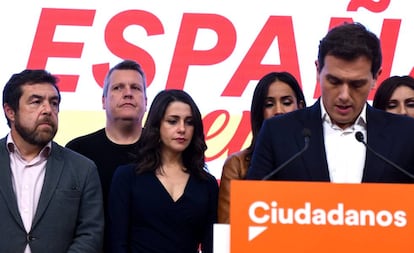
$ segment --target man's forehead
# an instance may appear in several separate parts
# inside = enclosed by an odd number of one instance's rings
[[[46,93],[45,92],[50,95],[52,93],[57,96],[58,96],[58,92],[56,88],[53,84],[44,82],[46,83],[29,83],[22,86],[22,89],[23,95],[42,94]]]
[[[361,57],[353,60],[346,60],[338,58],[331,56],[327,56],[325,60],[325,64],[323,67],[322,72],[327,75],[340,79],[345,79],[345,78],[353,80],[361,80],[369,78],[369,76],[372,76],[371,69],[371,61],[365,57]]]

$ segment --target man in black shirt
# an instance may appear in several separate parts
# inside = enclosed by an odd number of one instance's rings
[[[107,221],[107,200],[113,173],[118,166],[133,162],[138,140],[140,137],[142,129],[142,123],[147,104],[146,89],[146,80],[144,72],[139,64],[130,60],[124,60],[110,69],[105,78],[103,90],[102,102],[106,115],[106,123],[105,127],[97,131],[84,136],[78,137],[72,140],[65,146],[93,160],[97,166],[101,182],[104,204],[105,216]],[[107,228],[105,230],[104,252],[108,252]]]

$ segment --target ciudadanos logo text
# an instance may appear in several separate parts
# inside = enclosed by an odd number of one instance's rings
[[[309,202],[304,202],[303,207],[295,208],[284,206],[279,206],[277,201],[266,202],[264,201],[255,201],[249,206],[248,213],[250,219],[255,225],[249,226],[248,239],[251,241],[269,228],[269,226],[280,225],[297,225],[336,226],[351,226],[388,227],[393,226],[401,228],[407,226],[407,216],[405,211],[401,210],[382,210],[356,209],[347,206],[343,203],[339,203],[331,209],[321,208],[313,205]]]

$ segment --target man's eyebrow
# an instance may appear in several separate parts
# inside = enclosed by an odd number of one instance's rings
[[[45,97],[37,94],[33,94],[29,96],[29,99],[35,99],[33,98],[40,99],[44,98]]]

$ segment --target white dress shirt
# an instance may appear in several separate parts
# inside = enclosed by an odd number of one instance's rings
[[[366,152],[366,146],[356,140],[355,133],[359,131],[363,133],[365,140],[367,135],[366,124],[366,103],[363,108],[363,109],[353,125],[345,129],[342,129],[333,123],[330,117],[327,113],[321,101],[321,115],[323,123],[323,129],[327,163],[329,169],[330,181],[336,183],[361,183],[365,164]]]
[[[16,145],[14,143],[10,133],[7,138],[7,147],[9,152],[10,162],[10,166],[12,174],[12,183],[21,217],[27,233],[29,233],[31,229],[32,223],[37,207],[43,185],[45,174],[47,158],[49,156],[51,148],[51,142],[48,143],[35,158],[30,161],[26,161],[22,156]],[[28,245],[23,253],[31,253],[30,247]]]

